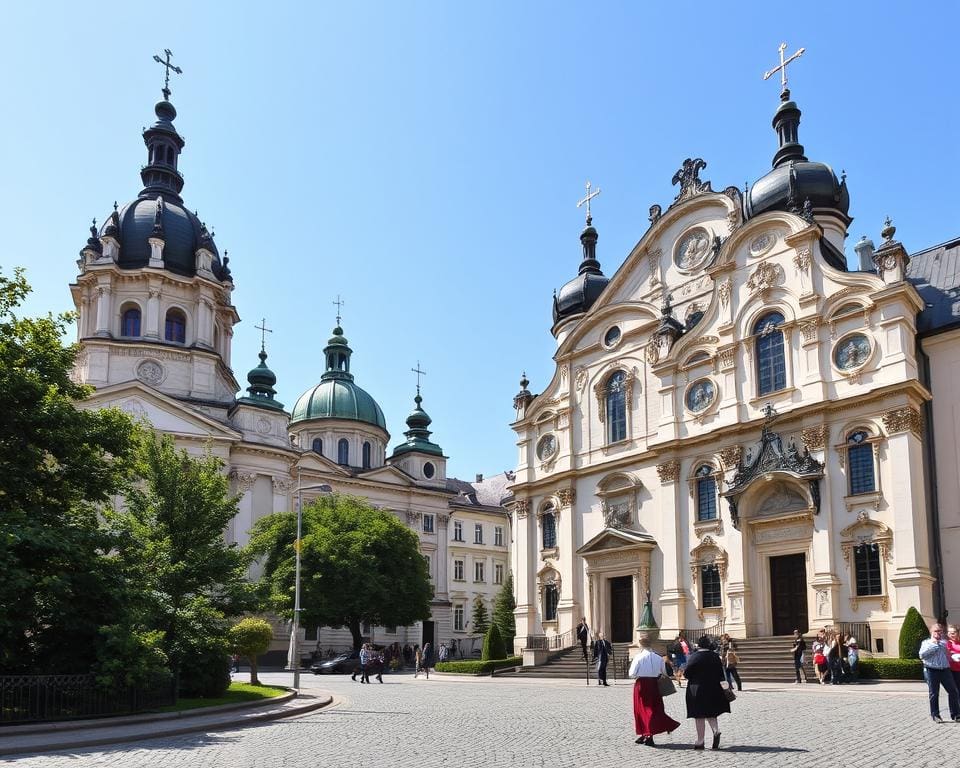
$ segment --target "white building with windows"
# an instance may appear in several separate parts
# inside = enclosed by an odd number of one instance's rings
[[[611,278],[602,273],[596,250],[598,235],[588,211],[579,274],[554,296],[555,375],[536,397],[524,379],[515,400],[518,464],[511,502],[515,540],[517,649],[546,647],[542,638],[570,633],[581,616],[615,642],[636,643],[647,593],[662,636],[722,628],[736,636],[772,636],[834,624],[848,627],[870,651],[896,651],[899,626],[911,605],[927,617],[960,611],[960,542],[956,402],[957,242],[909,258],[888,220],[879,249],[866,239],[857,245],[858,269],[849,269],[843,251],[850,219],[847,183],[824,164],[807,160],[798,139],[800,111],[785,90],[773,122],[780,141],[770,171],[744,192],[733,186],[716,193],[700,175],[706,163],[687,159],[672,180],[680,189],[669,208],[650,207],[650,226]]]

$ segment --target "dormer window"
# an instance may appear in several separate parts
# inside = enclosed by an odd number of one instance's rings
[[[141,337],[141,310],[137,307],[132,307],[127,309],[122,313],[121,330],[121,336],[126,337]]]
[[[362,448],[362,467],[365,469],[369,469],[371,466],[371,444],[368,442],[364,442]]]
[[[341,438],[338,442],[338,464],[345,466],[349,466],[349,441],[345,438]]]
[[[317,437],[312,442],[312,450],[319,455],[323,456],[323,442],[322,438]]]
[[[169,309],[166,315],[165,326],[165,340],[176,343],[186,344],[186,317],[182,311],[178,309]]]

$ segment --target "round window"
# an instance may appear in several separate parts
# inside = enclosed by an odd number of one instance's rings
[[[557,453],[558,447],[556,435],[551,434],[547,434],[540,439],[537,445],[537,455],[540,460],[545,461],[551,458]]]
[[[426,478],[429,479],[433,477],[435,473],[435,466],[430,462],[426,462],[423,467],[423,473]]]
[[[858,368],[864,365],[870,357],[871,349],[871,343],[865,335],[858,333],[854,333],[840,340],[834,348],[834,361],[837,367],[843,370],[850,370]]]
[[[704,378],[697,381],[688,389],[686,396],[686,404],[688,409],[693,412],[703,411],[712,404],[716,396],[716,390],[712,380]]]
[[[613,326],[607,330],[604,336],[603,340],[604,346],[611,347],[618,343],[621,337],[621,329],[617,326]]]

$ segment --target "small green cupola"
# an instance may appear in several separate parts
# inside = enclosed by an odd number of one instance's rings
[[[443,453],[439,445],[429,440],[431,432],[428,428],[433,421],[421,407],[422,399],[418,388],[418,392],[414,399],[415,403],[415,408],[408,417],[406,422],[408,429],[404,434],[407,440],[395,448],[393,453],[394,457],[413,452],[422,453],[442,457]]]
[[[320,380],[339,379],[353,381],[353,376],[350,372],[350,358],[353,353],[339,324],[333,329],[333,334],[324,350],[326,361],[326,369]]]
[[[277,380],[275,373],[266,365],[267,354],[263,345],[259,354],[260,364],[248,372],[247,379],[250,385],[247,389],[248,395],[242,398],[237,402],[283,411],[284,405],[275,399],[276,391],[274,387]]]

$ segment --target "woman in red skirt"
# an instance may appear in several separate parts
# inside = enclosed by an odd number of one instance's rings
[[[633,699],[636,732],[638,736],[636,743],[654,746],[654,735],[675,730],[680,724],[665,713],[662,696],[659,687],[658,678],[666,673],[663,659],[651,650],[650,640],[642,636],[639,641],[640,651],[631,661],[629,676],[636,678]]]

